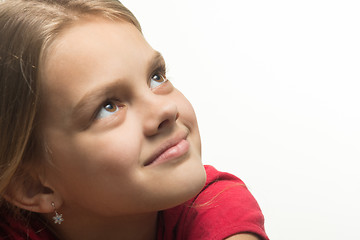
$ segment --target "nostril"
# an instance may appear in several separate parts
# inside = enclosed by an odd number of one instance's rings
[[[159,124],[158,129],[160,129],[167,126],[170,122],[168,119],[163,121]]]
[[[176,114],[174,119],[167,119],[163,121],[159,124],[158,129],[164,128],[165,127],[176,121],[179,117],[179,113]]]

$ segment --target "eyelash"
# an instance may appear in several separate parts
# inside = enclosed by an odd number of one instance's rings
[[[152,79],[152,77],[157,74],[158,74],[166,81],[168,80],[166,76],[166,66],[164,64],[160,64],[162,65],[157,66],[155,70],[152,73],[149,78],[148,83],[148,84],[150,88],[150,83]]]
[[[113,98],[109,98],[104,101],[99,106],[96,110],[91,118],[91,122],[92,122],[96,120],[102,119],[103,118],[98,118],[99,115],[101,110],[107,105],[109,104],[113,104],[117,106],[118,110],[117,111],[123,107],[125,105],[121,104],[120,100]]]

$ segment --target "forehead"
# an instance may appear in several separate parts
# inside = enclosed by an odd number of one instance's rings
[[[132,55],[138,57],[140,61],[147,54],[151,54],[152,49],[147,43],[141,34],[134,25],[124,21],[112,21],[97,17],[90,18],[88,17],[78,21],[63,31],[54,41],[49,48],[42,68],[44,74],[55,74],[63,71],[65,67],[72,67],[64,63],[72,62],[75,63],[83,63],[76,66],[78,71],[84,68],[88,72],[91,66],[110,66],[115,57],[118,60],[125,60],[122,64],[131,63],[129,56]]]
[[[41,74],[42,90],[42,100],[46,99],[46,104],[51,104],[51,108],[62,109],[64,113],[69,109],[81,98],[82,94],[94,88],[100,84],[106,84],[117,79],[127,79],[134,78],[136,74],[144,74],[146,71],[146,66],[153,56],[155,51],[150,47],[138,29],[130,23],[123,21],[112,21],[100,18],[89,18],[81,20],[62,32],[49,48],[43,66]]]

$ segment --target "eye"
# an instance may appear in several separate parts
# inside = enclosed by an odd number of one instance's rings
[[[101,107],[99,111],[96,116],[96,119],[99,119],[107,117],[115,113],[119,110],[119,107],[115,102],[111,101],[106,101]]]
[[[159,86],[167,81],[167,80],[164,76],[164,75],[160,73],[156,73],[152,75],[150,79],[150,84],[149,84],[151,89],[153,89]]]

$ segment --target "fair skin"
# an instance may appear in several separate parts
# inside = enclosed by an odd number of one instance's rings
[[[149,239],[149,235],[154,235],[157,211],[178,205],[195,195],[203,186],[205,178],[200,156],[200,139],[195,115],[191,106],[184,96],[165,79],[164,62],[161,56],[148,45],[139,31],[131,24],[124,22],[112,22],[97,18],[89,18],[80,21],[65,31],[49,49],[48,57],[42,74],[44,103],[43,134],[51,152],[51,161],[55,166],[49,165],[46,169],[46,184],[57,193],[56,205],[66,218],[66,222],[57,229],[67,239],[139,239]],[[167,149],[154,163],[150,162]]]
[[[258,240],[260,239],[256,236],[251,234],[247,234],[243,233],[245,234],[237,234],[232,236],[228,238],[225,239],[227,240]]]
[[[122,21],[111,21],[95,17],[80,20],[63,31],[48,50],[41,72],[42,101],[41,120],[41,134],[48,150],[42,155],[46,164],[37,174],[42,190],[23,198],[15,204],[26,209],[42,213],[51,222],[54,210],[50,203],[55,202],[56,210],[63,214],[65,221],[60,225],[53,225],[60,239],[156,239],[157,212],[181,204],[197,194],[204,185],[206,177],[201,161],[200,137],[195,115],[191,105],[187,100],[166,78],[164,70],[164,61],[161,55],[150,47],[141,34],[133,25]],[[228,238],[253,240],[252,235],[241,234]]]

